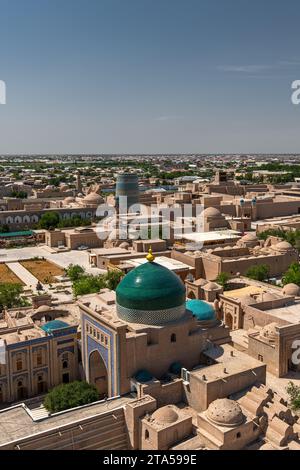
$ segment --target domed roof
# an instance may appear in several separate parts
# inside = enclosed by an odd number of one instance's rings
[[[260,336],[264,338],[266,338],[271,342],[275,342],[275,341],[277,337],[277,333],[276,328],[278,325],[276,322],[272,322],[263,327],[260,333]]]
[[[118,285],[116,291],[116,300],[118,317],[125,321],[133,323],[160,325],[170,322],[179,320],[185,313],[185,303],[186,293],[184,284],[177,275],[165,267],[152,261],[154,257],[147,256],[149,261],[130,271],[121,281]]]
[[[214,290],[219,290],[220,288],[221,287],[217,284],[213,282],[207,282],[209,283],[205,284],[205,290],[216,291]]]
[[[65,198],[63,202],[68,203],[74,202],[75,200],[75,198],[71,196],[69,196]]]
[[[273,248],[277,251],[279,251],[283,252],[288,251],[292,249],[292,245],[286,241],[283,241],[278,243],[271,248]]]
[[[214,320],[216,318],[215,311],[212,305],[202,300],[195,299],[191,299],[186,302],[186,305],[187,309],[191,311],[197,318],[200,321]]]
[[[209,420],[221,426],[225,426],[232,427],[239,425],[243,422],[244,416],[240,405],[236,402],[226,398],[221,399],[217,399],[210,404],[206,412],[206,415]]]
[[[153,376],[146,370],[141,370],[136,373],[135,378],[138,382],[140,382],[144,383],[152,380]]]
[[[176,422],[178,419],[178,413],[177,413],[172,405],[167,405],[156,410],[152,415],[152,417],[157,423],[162,424],[170,424]]]
[[[241,240],[244,241],[256,241],[257,239],[256,233],[252,233],[254,232],[250,233],[247,233],[247,234],[243,236]]]
[[[283,287],[282,292],[284,295],[299,296],[300,288],[297,284],[292,283],[288,283],[290,284],[287,284]]]
[[[129,244],[128,242],[122,242],[119,246],[119,248],[128,249],[130,245]]]
[[[95,192],[91,192],[85,196],[83,200],[86,202],[93,204],[99,204],[103,202],[104,201],[102,197],[102,196]]]
[[[221,214],[219,210],[213,207],[207,207],[203,212],[203,216],[206,217],[219,217]]]
[[[51,308],[53,307],[51,307],[47,305],[42,305],[36,309],[35,312],[36,313],[40,313],[47,312],[53,309]]]

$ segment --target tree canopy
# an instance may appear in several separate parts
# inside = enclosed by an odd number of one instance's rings
[[[289,267],[288,269],[283,276],[282,281],[283,284],[285,285],[291,283],[292,283],[296,284],[300,286],[300,267],[299,263],[292,263]]]
[[[28,302],[22,297],[23,289],[22,285],[13,283],[0,283],[0,310],[3,310],[5,308],[9,308],[20,307],[28,305]]]
[[[248,277],[255,280],[262,281],[266,280],[269,276],[269,271],[270,269],[268,265],[262,264],[263,265],[253,266],[252,266],[247,270],[246,275]]]
[[[99,395],[97,390],[95,386],[83,381],[76,381],[66,384],[62,384],[53,388],[46,396],[44,401],[44,405],[47,410],[53,413],[80,406],[99,400]]]

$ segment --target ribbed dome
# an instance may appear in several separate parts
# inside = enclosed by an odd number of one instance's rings
[[[300,289],[298,285],[293,283],[288,283],[290,284],[287,284],[283,287],[282,292],[284,295],[299,296],[299,293]]]
[[[117,315],[126,322],[159,325],[178,320],[185,314],[185,299],[186,295],[185,286],[178,276],[168,269],[154,262],[147,262],[130,271],[122,280],[119,284],[116,290]]]
[[[215,311],[212,305],[202,300],[194,299],[186,301],[186,305],[187,309],[191,311],[197,318],[200,321],[214,320],[216,318]]]
[[[152,417],[157,423],[162,424],[170,424],[176,422],[178,419],[178,415],[177,413],[171,405],[167,405],[155,411],[152,415]]]
[[[232,427],[236,426],[242,423],[244,418],[240,405],[236,402],[226,398],[221,399],[217,399],[210,404],[206,412],[207,418],[213,422],[221,426]]]

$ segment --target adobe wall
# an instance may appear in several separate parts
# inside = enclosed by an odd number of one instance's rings
[[[218,398],[226,398],[231,394],[242,390],[258,382],[265,383],[266,371],[266,365],[262,364],[261,366],[254,367],[248,370],[244,370],[227,376],[225,380],[217,379],[213,381],[205,381],[201,376],[191,373],[189,385],[184,385],[185,399],[190,406],[198,411],[202,411],[206,410],[210,403]],[[214,364],[209,367],[214,369]],[[217,364],[219,371],[219,363],[218,366]]]
[[[126,341],[126,368],[128,380],[140,370],[146,369],[155,377],[159,378],[168,371],[172,363],[179,362],[188,369],[191,369],[199,363],[201,352],[204,348],[207,332],[197,328],[196,320],[192,318],[185,322],[175,323],[171,326],[158,330],[158,334],[156,342],[148,343],[149,339],[148,335],[144,333],[128,335]],[[171,335],[176,334],[176,342],[171,342]]]

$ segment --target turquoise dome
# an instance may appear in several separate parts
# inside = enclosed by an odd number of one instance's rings
[[[186,295],[185,286],[178,276],[168,269],[155,262],[146,262],[129,272],[122,280],[119,284],[116,290],[116,300],[118,316],[125,321],[135,323],[160,325],[180,319],[185,314],[185,303]]]
[[[186,308],[192,312],[197,318],[200,321],[205,321],[212,320],[216,319],[216,316],[214,308],[208,303],[202,300],[192,299],[193,300],[188,300],[186,303]]]
[[[153,378],[153,376],[146,370],[141,370],[136,373],[135,378],[137,381],[143,383],[151,381]]]

